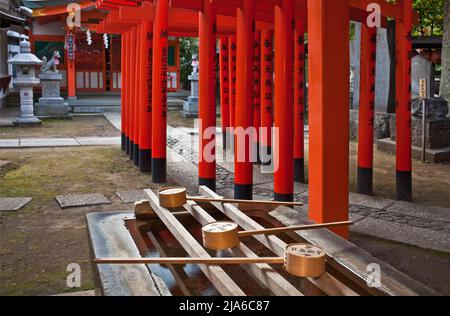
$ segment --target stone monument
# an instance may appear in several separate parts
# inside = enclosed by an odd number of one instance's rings
[[[44,61],[39,77],[41,81],[42,89],[42,96],[36,106],[36,116],[43,118],[47,117],[54,118],[71,118],[68,105],[60,95],[60,88],[62,77],[57,68],[59,61],[60,55],[58,51],[55,51],[52,58],[48,62],[45,56]]]
[[[30,43],[25,40],[20,43],[20,52],[7,62],[16,67],[17,71],[17,74],[13,81],[14,86],[20,89],[20,117],[13,123],[16,125],[34,125],[41,124],[40,120],[34,116],[33,102],[33,87],[39,85],[39,79],[35,77],[35,66],[44,64],[41,60],[31,53]]]
[[[434,97],[434,68],[433,64],[421,55],[417,55],[412,58],[412,98],[418,98],[420,94],[420,79],[426,79],[427,83],[427,91],[429,97]]]
[[[193,70],[191,74],[188,78],[191,83],[191,94],[188,98],[188,100],[183,103],[183,107],[182,116],[186,118],[198,118],[198,107],[199,99],[198,95],[199,87],[199,63],[197,55],[192,55],[192,64]]]
[[[425,102],[427,122],[427,131],[425,136],[427,157],[427,161],[437,162],[450,161],[450,118],[447,117],[448,111],[448,105],[444,98],[426,98]],[[412,131],[412,144],[413,156],[419,160],[421,156],[422,140],[422,135],[423,99],[419,98],[412,99],[412,115],[411,119]],[[391,138],[378,141],[378,148],[385,151],[391,152],[395,152],[396,130],[396,116],[391,114],[390,130]]]

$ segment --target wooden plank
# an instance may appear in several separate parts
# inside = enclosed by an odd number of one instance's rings
[[[170,291],[159,277],[151,273],[144,264],[128,265],[99,265],[93,264],[93,272],[96,285],[96,292],[102,295],[109,296],[171,296]],[[140,257],[139,252],[129,232],[124,224],[124,220],[134,218],[133,212],[105,212],[87,214],[86,219],[91,255],[92,258],[106,257]]]
[[[296,232],[295,234],[310,243],[320,246],[327,250],[327,255],[331,258],[326,262],[334,268],[342,273],[351,280],[367,290],[370,294],[379,295],[401,296],[426,295],[435,295],[436,293],[390,265],[374,257],[369,253],[350,242],[341,238],[326,229],[319,231],[310,231]],[[269,214],[282,223],[292,225],[311,223],[304,215],[284,207],[280,207]],[[367,284],[370,273],[367,269],[367,266],[372,263],[379,264],[382,272],[381,285],[369,289]]]
[[[303,294],[299,291],[268,264],[257,264],[253,265],[243,265],[242,267],[258,282],[274,294],[280,296],[303,296]],[[193,201],[188,201],[188,204],[183,207],[203,226],[216,221],[211,215]],[[252,250],[242,243],[241,242],[238,248],[227,250],[231,255],[237,257],[245,256],[253,258],[258,257]]]
[[[358,294],[354,291],[325,271],[325,274],[318,278],[308,278],[308,280],[319,288],[325,293],[330,296],[357,296]],[[234,206],[230,204],[212,203],[214,205],[223,213],[243,228],[247,230],[257,230],[264,229],[264,227],[243,213]],[[287,244],[277,237],[275,236],[270,236],[258,235],[253,237],[279,256],[283,256],[286,248]],[[214,198],[218,198],[217,194],[205,186],[200,186],[200,194],[203,195]]]
[[[196,257],[211,258],[207,251],[202,247],[170,211],[159,206],[159,199],[153,191],[149,190],[144,190],[144,195],[149,199],[150,204],[161,220],[180,243],[182,246],[191,257]],[[211,266],[199,265],[199,267],[220,293],[225,296],[244,296],[246,295],[230,277],[225,272],[221,267],[215,266]]]

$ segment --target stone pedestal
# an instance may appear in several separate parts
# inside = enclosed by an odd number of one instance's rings
[[[188,77],[188,78],[191,82],[191,96],[189,96],[187,101],[183,103],[183,107],[182,116],[186,118],[198,118],[198,107],[199,99],[198,95],[199,85],[199,79],[198,72],[197,74],[193,74]]]
[[[62,78],[61,74],[53,72],[46,72],[39,75],[41,81],[42,89],[42,96],[39,100],[35,107],[35,111],[37,116],[43,118],[71,118],[68,105],[60,95],[60,86]]]
[[[450,118],[446,117],[448,113],[448,108],[447,103],[444,99],[436,98],[425,99],[427,112],[427,123],[426,146],[427,149],[437,149],[446,147],[450,147]],[[422,147],[422,99],[414,99],[412,102],[412,142],[413,146]],[[395,122],[396,118],[393,114],[391,118],[391,139],[396,140],[396,126]]]
[[[17,126],[39,125],[43,122],[34,116],[33,109],[33,87],[20,87],[20,117],[12,123]]]

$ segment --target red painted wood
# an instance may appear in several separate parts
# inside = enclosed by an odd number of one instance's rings
[[[229,92],[230,98],[229,96],[230,104],[230,126],[234,128],[235,127],[236,99],[236,61],[236,35],[230,35],[228,44],[229,50],[229,75],[230,87]]]
[[[305,106],[304,99],[305,101],[304,86],[305,46],[304,42],[305,38],[305,25],[303,20],[297,20],[296,24],[294,40],[295,41],[294,58],[294,159],[305,159],[304,140],[304,114]]]
[[[349,50],[346,46],[349,42],[349,0],[332,1],[326,0],[308,0],[308,46],[309,102],[310,106],[309,111],[309,216],[314,222],[321,223],[348,220],[349,194],[349,75],[350,64]],[[332,229],[343,237],[348,237],[348,229],[344,228]],[[342,49],[343,44],[346,48]]]
[[[139,124],[141,133],[139,142],[141,150],[151,150],[152,121],[152,106],[151,102],[152,80],[152,67],[153,33],[153,23],[149,21],[143,21],[140,34],[140,55],[141,65],[139,73],[139,82],[141,95],[140,96],[140,120]]]
[[[239,186],[251,186],[253,183],[253,165],[250,151],[252,140],[245,136],[248,129],[253,125],[252,114],[252,105],[253,87],[252,80],[253,52],[255,12],[254,7],[255,3],[251,0],[243,0],[243,7],[237,9],[237,40],[236,81],[236,112],[235,123],[236,127],[235,134],[235,183]]]
[[[293,105],[293,59],[294,27],[295,25],[293,12],[294,10],[294,0],[281,0],[279,6],[275,6],[275,113],[275,133],[276,137],[275,166],[274,180],[275,198],[282,198],[293,199],[294,180],[293,176],[294,172],[293,155],[294,146],[293,142],[294,136],[294,131],[293,116],[294,112]]]
[[[375,92],[376,62],[376,48],[377,28],[369,28],[366,24],[362,24],[361,37],[361,43],[360,92],[359,119],[358,154],[358,166],[364,168],[373,168],[373,151],[374,129]]]
[[[228,45],[229,41],[228,37],[222,36],[219,41],[220,53],[220,78],[221,100],[221,118],[222,132],[226,133],[228,128],[230,127],[230,76],[229,78],[230,70],[229,46]]]
[[[214,5],[208,0],[204,0],[203,9],[199,14],[199,56],[201,63],[199,74],[199,115],[200,123],[199,142],[200,146],[199,151],[199,178],[208,181],[215,181],[216,168],[215,151],[216,106],[215,89],[215,78],[216,70],[215,66],[216,46],[216,14]],[[211,185],[213,190],[215,190],[215,185]]]
[[[261,31],[255,31],[255,36],[253,50],[254,48],[253,61],[253,125],[256,130],[256,134],[254,138],[255,145],[258,150],[259,148],[259,142],[260,144],[259,136],[261,124]]]
[[[261,110],[261,124],[262,130],[260,142],[262,147],[268,148],[272,148],[272,129],[274,120],[273,117],[273,72],[274,74],[273,65],[273,31],[269,30],[263,30],[261,34],[261,96],[260,98],[262,107]]]

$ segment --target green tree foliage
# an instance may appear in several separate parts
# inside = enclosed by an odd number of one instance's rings
[[[419,14],[419,25],[415,27],[414,34],[415,35],[429,36],[436,35],[442,35],[444,26],[444,0],[414,0],[413,5],[414,10]]]
[[[192,72],[191,59],[192,61],[192,55],[197,54],[198,56],[198,38],[186,37],[182,37],[180,40],[180,73],[181,71],[180,77],[181,83],[184,89],[190,89],[188,77]]]

